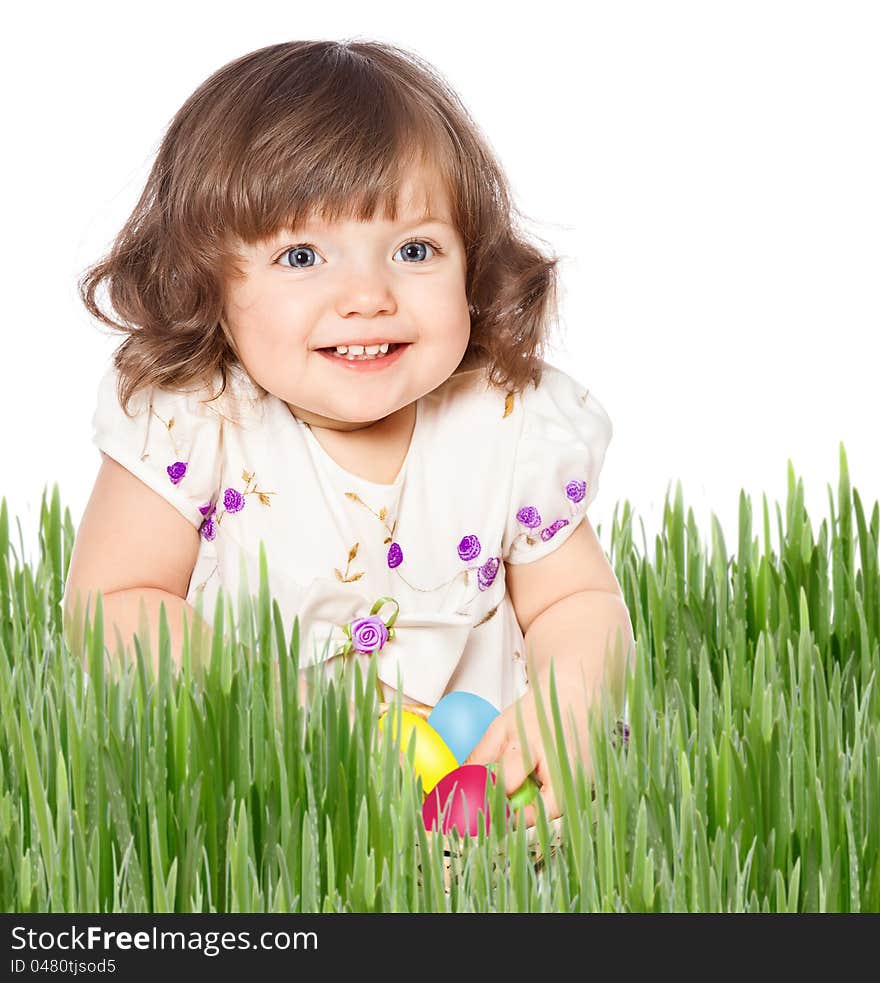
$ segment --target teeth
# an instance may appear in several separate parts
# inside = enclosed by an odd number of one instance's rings
[[[347,354],[356,355],[363,355],[365,352],[369,355],[376,355],[381,351],[385,355],[388,351],[391,343],[384,343],[379,345],[371,346],[351,345],[352,346],[338,345],[336,348],[337,353],[343,355]]]

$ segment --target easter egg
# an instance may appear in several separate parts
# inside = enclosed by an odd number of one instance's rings
[[[442,833],[449,834],[454,828],[461,835],[477,835],[479,815],[482,811],[485,832],[489,831],[489,807],[487,793],[487,785],[490,778],[494,785],[496,778],[484,765],[464,765],[444,776],[425,799],[422,808],[423,821],[427,831],[437,830],[443,815]],[[506,816],[510,816],[510,808],[506,805]]]
[[[519,787],[508,795],[508,806],[516,809],[520,809],[534,802],[538,795],[540,787],[534,775],[535,774],[529,774]],[[497,763],[490,763],[485,766],[493,776],[493,781],[497,771]]]
[[[411,737],[415,737],[415,757],[414,764],[416,773],[421,776],[424,793],[429,792],[444,776],[458,767],[458,762],[449,748],[435,729],[419,716],[407,711],[402,711],[400,745],[402,752],[406,753]],[[396,714],[392,712],[383,714],[378,723],[379,730],[384,730],[384,722],[386,717],[390,718],[392,739],[396,739]]]
[[[437,703],[428,718],[428,723],[438,732],[458,761],[464,761],[482,737],[489,725],[499,712],[490,702],[475,694],[464,691],[453,691],[442,697]]]
[[[533,776],[529,775],[519,787],[509,795],[509,803],[515,809],[522,808],[534,802],[538,795],[539,787]]]

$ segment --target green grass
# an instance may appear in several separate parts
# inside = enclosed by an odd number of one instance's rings
[[[593,721],[595,800],[582,772],[555,761],[566,804],[561,846],[540,865],[533,864],[523,828],[505,832],[499,820],[473,841],[457,843],[451,884],[445,889],[443,843],[421,828],[420,790],[389,741],[377,742],[375,668],[356,682],[357,709],[351,724],[343,679],[316,689],[308,707],[297,700],[298,624],[288,639],[263,577],[255,603],[239,600],[237,637],[228,598],[215,611],[215,643],[205,675],[192,673],[187,652],[178,678],[162,671],[156,684],[145,652],[114,673],[105,673],[101,610],[86,629],[89,676],[71,656],[63,640],[60,601],[75,532],[67,509],[62,517],[57,485],[42,506],[36,570],[11,545],[6,500],[0,508],[0,909],[7,911],[880,911],[880,584],[877,579],[880,518],[876,501],[868,524],[841,445],[838,498],[815,538],[789,461],[786,513],[775,507],[780,555],[773,551],[770,513],[763,499],[763,543],[752,535],[752,502],[740,493],[738,551],[731,557],[713,514],[710,551],[701,542],[691,509],[685,518],[680,483],[672,503],[667,497],[652,560],[633,544],[630,503],[614,513],[609,554],[628,603],[637,642],[637,671],[628,681],[629,748],[612,741],[610,720]],[[562,732],[553,700],[544,717],[547,736]],[[166,622],[157,643],[166,670],[171,656]],[[280,655],[283,699],[277,699],[272,663]],[[502,816],[500,784],[491,802],[492,818]],[[546,847],[550,830],[542,816],[537,833]]]

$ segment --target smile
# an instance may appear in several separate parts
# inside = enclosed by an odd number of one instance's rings
[[[354,354],[347,352],[341,353],[335,348],[318,349],[319,353],[330,361],[341,367],[357,371],[381,370],[392,366],[399,360],[404,352],[410,347],[410,343],[388,344],[386,353],[381,350],[386,345],[369,347],[380,349],[375,354],[371,353]],[[355,350],[359,349],[363,350],[363,346],[350,346]]]

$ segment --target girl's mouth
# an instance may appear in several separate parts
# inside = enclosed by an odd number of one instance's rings
[[[387,354],[382,355],[381,353],[371,357],[344,355],[340,355],[335,348],[328,348],[316,349],[320,354],[330,361],[342,367],[357,371],[375,371],[389,367],[397,362],[405,351],[410,347],[410,343],[390,344]]]

